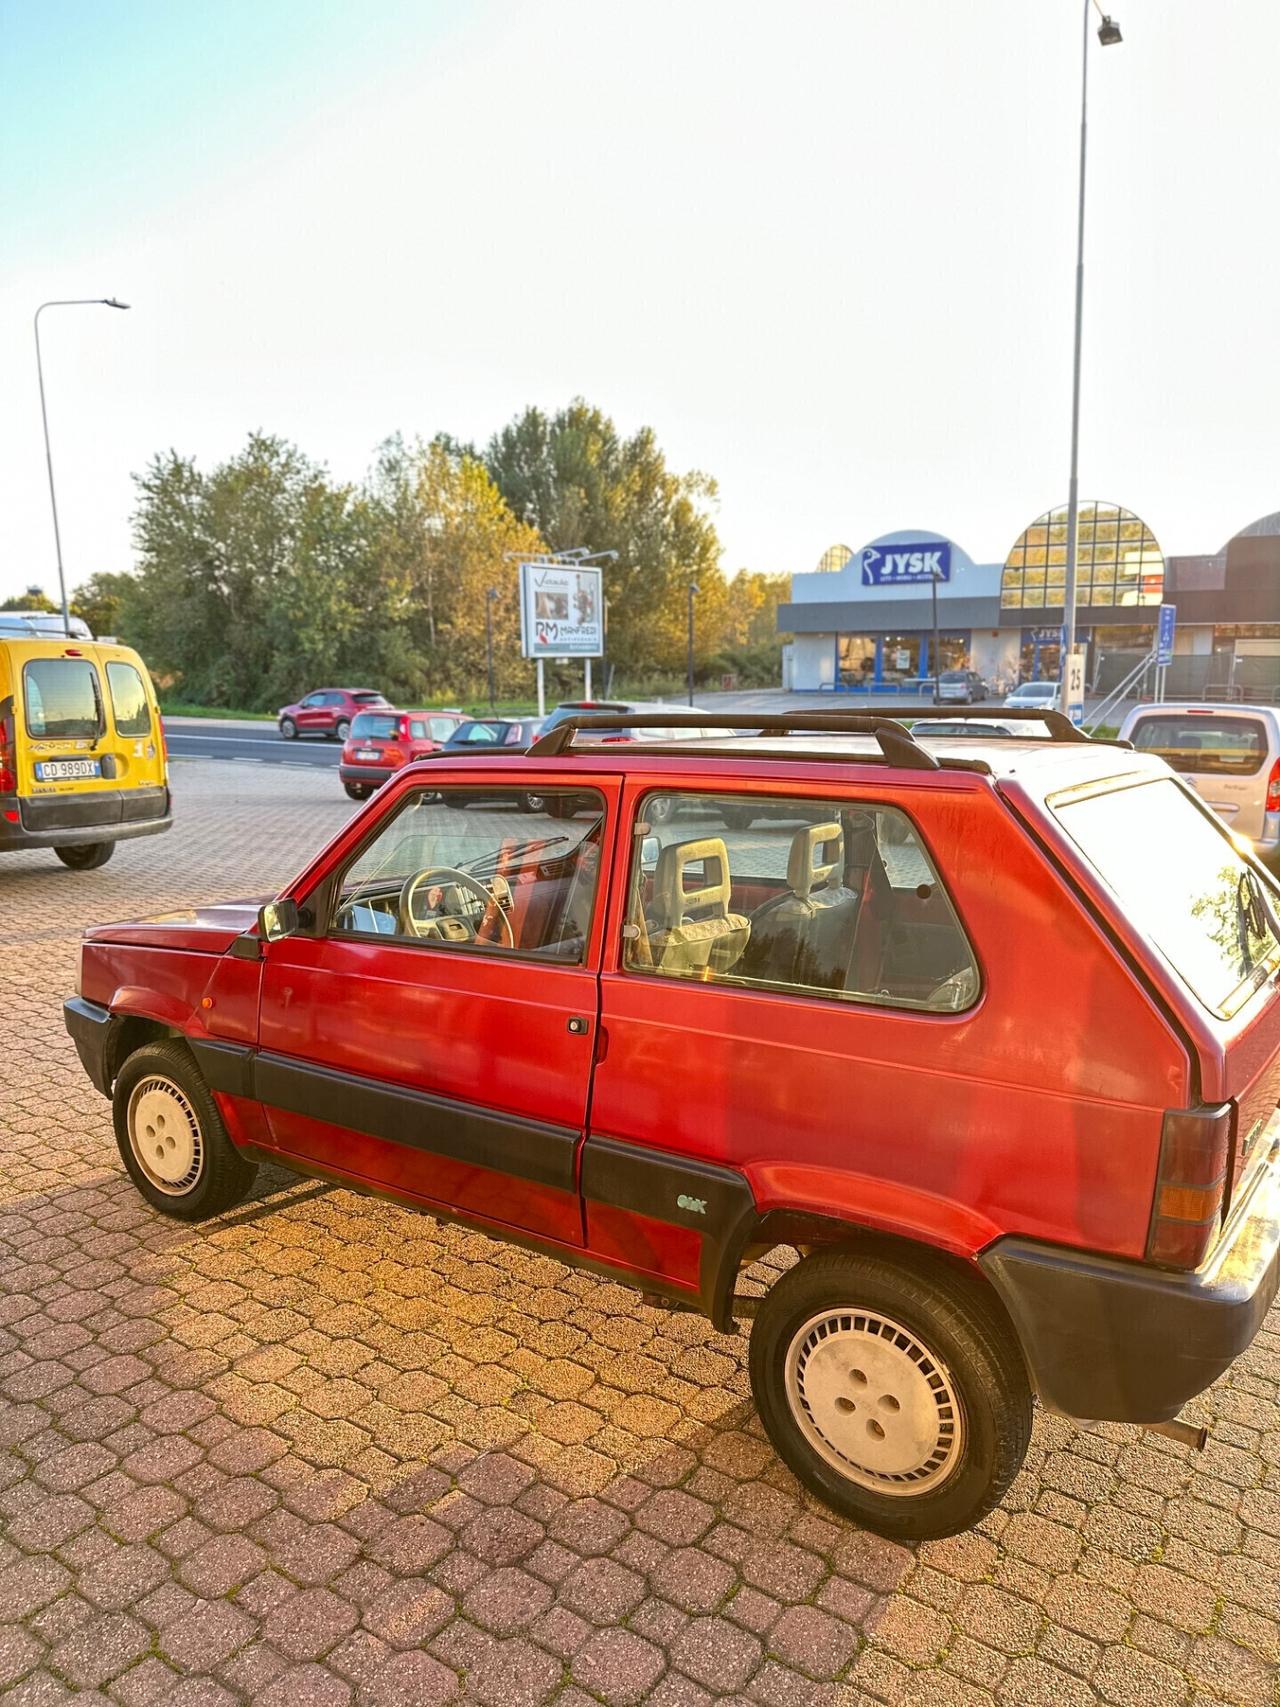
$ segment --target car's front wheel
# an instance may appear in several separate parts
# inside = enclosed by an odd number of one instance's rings
[[[526,813],[544,813],[547,809],[547,796],[537,793],[527,793],[520,795],[517,799],[517,805],[519,810]]]
[[[284,717],[279,720],[279,733],[284,740],[291,740],[297,737],[298,731],[296,722],[292,718]]]
[[[743,806],[733,805],[727,805],[720,808],[722,818],[727,828],[737,831],[744,831],[750,828],[754,820],[754,815],[750,809]]]
[[[1030,1436],[1032,1404],[1025,1367],[1010,1325],[974,1284],[870,1250],[823,1253],[808,1257],[779,1280],[761,1305],[750,1339],[750,1376],[758,1411],[779,1454],[802,1481],[834,1509],[869,1529],[907,1541],[944,1536],[970,1527],[998,1502],[1022,1464]]]
[[[86,871],[99,868],[109,861],[115,850],[115,842],[108,841],[55,847],[54,853],[62,863],[73,871]]]
[[[211,1095],[188,1048],[180,1040],[168,1039],[141,1047],[127,1058],[116,1079],[113,1095],[113,1122],[122,1160],[139,1192],[152,1206],[174,1218],[195,1221],[216,1215],[242,1201],[252,1185],[258,1169],[233,1146]]]

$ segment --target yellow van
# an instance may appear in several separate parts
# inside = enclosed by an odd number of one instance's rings
[[[0,631],[0,852],[49,847],[72,870],[92,870],[106,863],[119,840],[168,830],[172,823],[166,752],[158,707],[147,670],[136,653],[126,646],[61,635],[14,635]]]

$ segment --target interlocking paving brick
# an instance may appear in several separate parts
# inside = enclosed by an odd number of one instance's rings
[[[910,1549],[846,1524],[800,1489],[776,1458],[746,1397],[745,1340],[644,1305],[635,1292],[399,1208],[264,1168],[249,1204],[200,1227],[168,1222],[139,1200],[119,1167],[107,1104],[89,1087],[60,1021],[83,924],[277,887],[351,813],[331,774],[175,763],[178,824],[171,836],[127,845],[90,883],[40,853],[7,857],[4,881],[22,900],[0,933],[0,1565],[0,1684],[7,1706],[105,1700],[119,1707],[342,1707],[627,1703],[692,1707],[723,1698],[771,1707],[1097,1707],[1272,1707],[1280,1652],[1280,1310],[1253,1349],[1195,1408],[1214,1428],[1204,1456],[1129,1429],[1038,1415],[1027,1469],[978,1531]]]

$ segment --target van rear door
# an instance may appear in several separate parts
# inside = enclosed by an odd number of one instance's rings
[[[1272,748],[1270,719],[1255,711],[1209,706],[1172,708],[1157,706],[1136,715],[1128,734],[1137,749],[1156,753],[1184,778],[1235,832],[1254,841],[1264,839],[1267,788],[1274,773],[1280,779]]]

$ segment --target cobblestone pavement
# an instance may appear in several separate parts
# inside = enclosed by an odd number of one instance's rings
[[[168,837],[123,846],[102,872],[74,875],[41,853],[0,862],[0,1395],[0,1692],[13,1707],[77,1698],[122,1704],[419,1707],[456,1698],[504,1707],[541,1703],[884,1703],[1259,1707],[1274,1700],[1280,1645],[1280,1319],[1195,1412],[1215,1423],[1204,1455],[1132,1430],[1039,1418],[1026,1471],[979,1532],[906,1550],[831,1519],[774,1460],[748,1400],[743,1343],[553,1261],[344,1192],[263,1170],[254,1202],[211,1223],[186,1228],[147,1209],[119,1167],[105,1103],[90,1089],[61,1026],[60,1000],[72,985],[78,928],[92,920],[267,889],[283,880],[351,811],[330,777],[192,762],[175,766],[179,827]]]

